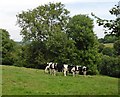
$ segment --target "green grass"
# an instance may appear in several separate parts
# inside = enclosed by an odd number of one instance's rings
[[[72,77],[72,75],[70,75],[65,77],[61,74],[63,73],[57,73],[57,76],[53,76],[48,74],[45,74],[43,70],[26,68],[21,67],[7,66],[2,66],[2,95],[117,95],[118,93],[118,80],[119,79],[106,76],[99,76],[101,75],[94,76],[88,76],[84,77],[81,75],[75,76],[77,77]]]

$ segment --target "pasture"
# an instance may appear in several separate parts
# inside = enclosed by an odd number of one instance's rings
[[[57,76],[53,76],[48,74],[45,74],[43,70],[27,68],[22,67],[8,66],[2,66],[2,95],[117,95],[118,93],[118,80],[119,79],[106,76],[97,75],[95,76],[87,76],[85,77],[81,75],[76,75],[78,76],[74,77],[71,75],[64,77],[62,73],[57,73]]]

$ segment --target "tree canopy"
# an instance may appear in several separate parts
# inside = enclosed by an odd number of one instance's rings
[[[17,15],[17,17],[18,21],[17,19],[19,25],[22,29],[21,31],[21,35],[23,35],[23,38],[26,40],[41,41],[45,40],[51,35],[53,34],[51,33],[60,32],[65,32],[69,17],[69,11],[66,9],[65,9],[63,4],[59,3],[50,3],[48,4],[47,4],[39,6],[36,8],[32,10],[24,11],[21,13]]]
[[[114,7],[110,10],[109,11],[111,15],[115,15],[116,17],[116,18],[117,19],[113,20],[102,19],[92,13],[92,17],[93,15],[97,20],[97,22],[99,26],[103,26],[105,29],[106,27],[105,32],[106,34],[110,34],[115,35],[120,38],[120,17],[117,17],[120,13],[120,7],[115,5],[115,7]]]
[[[76,59],[77,60],[76,64],[80,64],[85,65],[90,68],[91,71],[90,72],[94,74],[98,73],[97,72],[97,64],[99,60],[99,56],[97,48],[98,48],[98,43],[97,38],[93,31],[93,20],[89,17],[86,15],[77,15],[73,16],[70,20],[70,21],[68,25],[68,29],[67,33],[70,38],[75,41],[75,45],[77,54]]]
[[[67,56],[67,49],[71,49],[70,48],[72,44],[66,34],[65,34],[67,30],[67,25],[69,21],[69,12],[68,10],[64,8],[64,4],[58,3],[51,3],[43,5],[39,6],[38,7],[32,10],[24,11],[20,14],[17,15],[18,21],[18,23],[22,30],[21,29],[21,34],[22,34],[25,41],[30,41],[31,44],[30,44],[28,48],[29,48],[29,53],[27,53],[31,55],[29,55],[31,60],[32,57],[33,61],[29,63],[39,64],[43,64],[47,62],[48,61],[59,61],[61,58],[61,60],[65,59],[61,62],[63,63],[67,60],[65,56]],[[63,58],[61,57],[65,57]],[[33,54],[34,53],[36,54]]]

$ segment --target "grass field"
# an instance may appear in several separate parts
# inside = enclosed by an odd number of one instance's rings
[[[77,77],[72,77],[72,75],[70,75],[65,77],[61,74],[63,73],[57,73],[57,76],[53,76],[48,74],[45,74],[43,70],[26,68],[21,67],[7,66],[2,66],[2,95],[117,95],[118,93],[118,80],[119,79],[106,76],[99,76],[101,75],[94,76],[88,76],[84,77],[81,75],[75,76]]]

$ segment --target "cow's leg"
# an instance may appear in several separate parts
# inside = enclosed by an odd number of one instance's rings
[[[73,77],[75,77],[75,71],[73,71]]]
[[[71,70],[71,71],[73,75],[74,78],[75,76],[75,68],[74,66]]]
[[[67,72],[65,68],[64,70],[64,76],[66,76],[66,72]]]
[[[83,71],[83,75],[86,76],[86,71]]]
[[[53,71],[54,76],[56,76],[56,70],[54,68]]]
[[[49,73],[49,66],[46,66],[44,73],[45,71],[45,73]]]
[[[44,72],[47,73],[47,69],[46,67]]]

